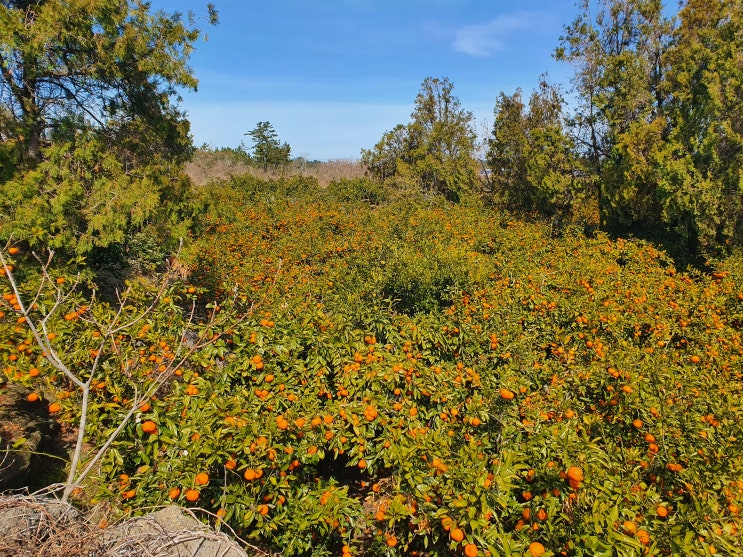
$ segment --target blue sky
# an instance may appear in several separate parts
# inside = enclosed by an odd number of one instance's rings
[[[190,120],[195,143],[219,147],[238,147],[243,140],[250,146],[249,137],[243,137],[259,121],[271,121],[281,140],[290,143],[293,155],[311,159],[359,158],[361,149],[373,147],[385,131],[410,120],[414,99],[425,77],[449,77],[464,108],[474,113],[479,134],[491,126],[496,98],[501,91],[511,94],[520,86],[527,96],[536,85],[541,74],[547,72],[550,80],[568,87],[572,69],[551,59],[564,26],[574,19],[577,9],[571,0],[214,0],[221,22],[215,27],[202,26],[209,38],[198,42],[190,64],[199,81],[198,92],[184,94],[183,106]],[[153,7],[205,16],[206,0],[153,0]]]

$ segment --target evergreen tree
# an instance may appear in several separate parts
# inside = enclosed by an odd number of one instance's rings
[[[563,109],[565,102],[558,88],[542,80],[538,89],[531,94],[528,107],[522,102],[520,89],[510,96],[501,93],[496,103],[494,124],[487,157],[488,165],[492,169],[496,200],[513,209],[537,212],[543,215],[554,217],[556,223],[561,222],[572,214],[578,201],[583,199],[586,189],[585,171],[576,154],[574,143],[567,133],[564,124]]]
[[[141,233],[165,243],[174,235],[183,234],[188,215],[182,211],[188,185],[179,166],[192,152],[188,121],[178,109],[177,88],[195,89],[197,82],[186,62],[200,33],[192,17],[151,11],[150,3],[139,0],[3,0],[0,4],[0,160],[12,163],[13,171],[0,171],[0,236],[6,240],[10,235],[36,246],[57,248],[84,258],[94,250],[117,245],[125,252],[127,242]],[[209,5],[209,20],[216,24],[216,11]]]
[[[249,132],[245,134],[251,136],[253,140],[252,155],[252,160],[261,166],[264,171],[270,166],[276,166],[288,163],[290,159],[290,146],[286,143],[281,143],[277,138],[277,134],[270,122],[266,121],[262,121],[257,123],[255,128]]]
[[[429,77],[425,79],[417,96],[411,122],[404,126],[400,125],[386,133],[374,149],[362,151],[362,160],[372,174],[380,178],[386,178],[393,175],[412,183],[425,192],[442,194],[454,200],[458,199],[461,193],[470,188],[476,183],[477,164],[474,157],[475,143],[472,114],[462,108],[459,99],[452,94],[453,84],[446,78],[441,79]]]

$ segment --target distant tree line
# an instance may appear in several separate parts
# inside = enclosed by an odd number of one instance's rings
[[[743,0],[685,0],[674,17],[668,17],[661,0],[580,0],[578,17],[565,28],[554,57],[576,68],[572,82],[574,99],[569,108],[560,89],[544,80],[525,102],[520,91],[498,95],[485,158],[490,172],[483,192],[498,204],[555,218],[559,222],[582,220],[616,232],[666,236],[690,256],[712,253],[743,244]],[[379,178],[417,182],[423,189],[451,194],[476,187],[475,138],[472,115],[461,108],[448,79],[425,79],[410,123],[386,132],[375,148],[361,152],[370,174]]]

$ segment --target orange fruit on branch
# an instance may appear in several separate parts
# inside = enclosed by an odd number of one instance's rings
[[[577,482],[582,482],[584,479],[584,475],[583,471],[580,467],[572,466],[568,468],[566,474],[568,479]]]
[[[515,394],[514,392],[510,390],[505,388],[501,388],[500,391],[500,397],[504,399],[505,400],[511,400],[515,398]]]
[[[532,542],[529,546],[529,552],[532,557],[540,557],[544,554],[546,550],[543,544],[539,542]]]
[[[466,557],[477,557],[477,556],[479,552],[478,548],[475,544],[471,543],[469,543],[465,545],[464,550]]]

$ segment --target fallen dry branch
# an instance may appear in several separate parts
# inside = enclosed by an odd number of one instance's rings
[[[167,507],[142,517],[133,518],[103,527],[105,521],[92,520],[68,504],[56,499],[39,495],[0,495],[0,557],[220,557],[261,557],[269,555],[251,546],[248,554],[235,541],[199,522],[191,511],[173,506]]]

